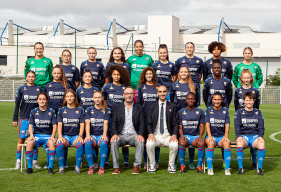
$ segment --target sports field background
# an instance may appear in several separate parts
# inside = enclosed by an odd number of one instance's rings
[[[187,173],[181,175],[179,170],[180,164],[178,159],[178,166],[176,174],[171,174],[167,171],[168,157],[169,152],[167,148],[161,148],[160,159],[160,167],[155,174],[147,173],[145,169],[140,169],[140,175],[132,175],[132,164],[134,160],[134,148],[130,148],[130,169],[122,170],[123,157],[120,150],[120,159],[121,175],[112,175],[112,162],[110,156],[110,169],[105,170],[105,175],[98,175],[96,170],[95,175],[87,175],[88,167],[87,162],[79,175],[73,175],[75,160],[75,148],[69,148],[68,163],[69,167],[64,175],[58,174],[58,164],[56,158],[54,166],[55,175],[49,175],[46,169],[34,170],[34,174],[26,175],[18,170],[12,170],[8,168],[14,168],[16,160],[16,146],[18,138],[18,128],[12,127],[12,117],[14,109],[14,102],[0,102],[0,181],[0,191],[87,191],[91,190],[98,191],[185,191],[189,190],[194,191],[280,191],[281,185],[281,143],[272,140],[268,137],[274,133],[281,131],[281,105],[261,105],[260,108],[263,113],[265,121],[265,133],[264,137],[266,144],[266,157],[263,168],[264,176],[258,176],[256,170],[251,170],[249,162],[249,149],[245,150],[244,163],[244,175],[238,175],[238,166],[236,158],[236,151],[232,148],[231,176],[225,176],[222,167],[222,160],[216,160],[221,158],[221,149],[215,149],[214,164],[213,162],[215,176],[208,176],[207,172],[203,174],[197,174],[195,170],[191,170],[187,169]],[[235,136],[233,123],[234,115],[234,106],[230,105],[230,111],[231,125],[229,137],[234,142]],[[46,163],[46,154],[41,147],[39,150],[38,162],[43,168]],[[194,165],[197,165],[197,150],[196,148]],[[281,133],[274,137],[281,141]],[[188,167],[188,151],[186,157],[186,164]]]

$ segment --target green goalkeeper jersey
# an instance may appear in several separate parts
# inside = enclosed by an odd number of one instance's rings
[[[39,86],[43,89],[45,85],[53,80],[52,74],[53,64],[51,60],[51,59],[44,57],[42,59],[38,59],[30,58],[26,61],[24,72],[25,79],[28,71],[34,71],[36,76],[36,79],[34,83],[35,84]]]
[[[242,70],[245,69],[249,69],[252,73],[254,81],[253,85],[252,86],[258,89],[262,83],[263,81],[263,76],[261,68],[259,65],[253,62],[252,63],[247,65],[242,62],[236,66],[234,71],[233,74],[233,79],[232,77],[233,82],[236,87],[237,88],[241,87],[241,82],[240,78]]]
[[[133,89],[137,89],[137,87],[139,83],[140,75],[144,68],[149,67],[151,67],[153,64],[153,60],[150,55],[145,54],[141,56],[134,55],[129,57],[127,61],[131,68],[131,78],[130,82],[131,86]]]

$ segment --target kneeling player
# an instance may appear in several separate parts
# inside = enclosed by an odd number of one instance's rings
[[[29,174],[33,172],[32,166],[33,154],[33,148],[43,145],[44,150],[48,150],[49,147],[49,165],[48,170],[49,174],[54,174],[53,169],[53,164],[55,157],[55,143],[56,141],[54,137],[56,133],[57,127],[56,115],[54,110],[47,107],[48,101],[48,97],[46,93],[42,91],[37,97],[37,101],[39,106],[31,111],[29,119],[29,130],[30,136],[27,141],[26,154],[28,164],[28,168],[25,174]]]
[[[179,140],[179,155],[181,166],[181,173],[185,173],[186,172],[185,165],[185,161],[186,147],[190,146],[198,148],[198,159],[197,168],[196,168],[198,173],[202,173],[202,166],[201,168],[202,161],[204,157],[205,151],[205,143],[203,138],[202,137],[204,133],[204,121],[205,119],[203,110],[196,107],[195,108],[196,102],[196,97],[194,93],[190,92],[186,95],[186,99],[187,107],[180,110],[179,113],[179,121],[180,119],[179,132],[180,137]],[[181,143],[182,140],[186,142]],[[200,133],[199,130],[199,125],[200,127]]]
[[[243,97],[245,105],[245,108],[241,109],[237,111],[235,116],[234,123],[236,135],[236,139],[237,147],[236,152],[239,168],[238,174],[244,174],[243,165],[243,161],[244,153],[243,149],[250,145],[253,149],[258,149],[258,167],[257,171],[258,175],[263,175],[262,167],[265,156],[265,143],[263,138],[264,132],[264,121],[262,112],[260,110],[253,108],[255,101],[255,95],[251,92],[246,92]]]
[[[206,136],[207,151],[206,154],[208,169],[208,175],[214,175],[213,170],[212,164],[214,155],[214,147],[217,146],[224,149],[225,171],[225,175],[231,175],[230,170],[231,157],[230,140],[229,141],[228,136],[230,125],[230,121],[228,109],[221,106],[223,100],[222,98],[222,94],[219,92],[217,92],[213,95],[212,100],[213,106],[209,108],[206,109],[205,116],[206,129],[208,136]]]

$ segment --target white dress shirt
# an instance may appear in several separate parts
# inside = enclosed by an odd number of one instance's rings
[[[165,101],[166,102],[161,102],[159,98],[158,104],[159,110],[158,119],[155,131],[154,133],[159,133],[160,135],[160,123],[161,113],[161,109],[162,103],[164,103],[163,108],[164,112],[163,110],[163,119],[164,129],[164,133],[163,133],[164,135],[169,134],[167,127],[166,120],[166,110],[167,102]]]

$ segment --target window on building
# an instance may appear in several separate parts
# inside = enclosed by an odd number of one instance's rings
[[[233,48],[243,48],[243,49],[247,47],[256,48],[260,48],[260,43],[234,43],[233,46]]]
[[[0,55],[0,65],[7,65],[7,55]]]

